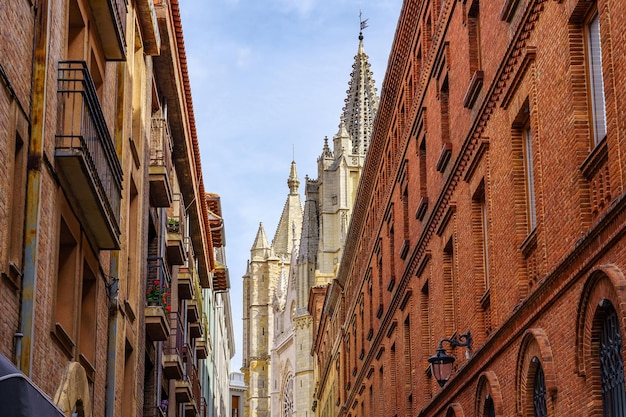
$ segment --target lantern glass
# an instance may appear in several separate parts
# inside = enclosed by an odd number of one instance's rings
[[[437,381],[440,386],[443,387],[450,377],[452,370],[452,366],[455,360],[455,358],[447,354],[443,348],[437,350],[436,354],[428,358],[429,363],[431,364],[431,368],[433,375]]]

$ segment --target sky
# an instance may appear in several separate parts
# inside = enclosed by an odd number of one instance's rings
[[[363,32],[365,52],[368,54],[379,97],[400,11],[403,0],[179,0],[205,190],[220,195],[225,228],[226,259],[231,283],[230,295],[236,351],[231,363],[231,372],[240,371],[242,359],[242,280],[253,243],[261,221],[271,243],[289,191],[287,182],[292,159],[296,162],[303,204],[305,175],[317,179],[317,158],[321,154],[325,135],[331,140],[337,132],[357,48],[361,13],[368,26]]]

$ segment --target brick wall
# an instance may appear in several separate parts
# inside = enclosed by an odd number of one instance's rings
[[[598,1],[608,137],[596,146],[592,140],[583,24],[594,8],[594,2],[528,0],[517,2],[444,1],[441,8],[417,0],[405,1],[382,90],[381,104],[338,279],[341,286],[331,287],[327,295],[330,314],[320,320],[342,330],[316,344],[322,387],[332,379],[322,371],[334,368],[333,353],[340,354],[340,400],[335,405],[336,415],[355,415],[374,404],[373,415],[456,415],[482,415],[484,406],[493,399],[496,415],[517,415],[532,402],[532,379],[539,359],[546,375],[548,409],[571,415],[581,414],[580,404],[598,403],[597,347],[589,338],[598,328],[604,310],[596,306],[612,303],[622,321],[624,252],[623,144],[620,138],[624,61],[621,43],[622,30],[609,22],[626,12],[624,3]],[[464,348],[444,346],[456,359],[451,380],[442,390],[433,380],[427,360],[441,339],[459,335],[470,329],[474,342],[468,359]],[[532,156],[537,227],[532,227],[529,214],[526,161]],[[399,240],[409,212],[407,242]],[[318,393],[318,403],[325,404],[329,393]],[[365,344],[361,357],[358,344]],[[403,245],[410,247],[402,257]]]

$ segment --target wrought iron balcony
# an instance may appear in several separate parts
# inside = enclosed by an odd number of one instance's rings
[[[57,167],[62,174],[62,182],[72,195],[97,244],[100,249],[119,249],[121,188],[122,180],[122,169],[102,111],[92,78],[84,61],[60,61],[58,73],[58,114],[55,150],[55,160]]]
[[[187,376],[190,383],[191,389],[192,398],[185,405],[185,414],[191,416],[197,416],[199,411],[199,407],[201,399],[201,390],[198,372],[196,364],[187,362]]]
[[[170,315],[170,324],[171,330],[169,340],[164,344],[163,357],[163,375],[168,379],[181,379],[183,375],[183,357],[184,335],[183,327],[178,313],[172,312]]]
[[[194,272],[187,267],[180,267],[177,274],[178,290],[178,294],[179,298],[184,299],[189,299],[193,298],[194,294],[194,287],[193,278]]]
[[[91,9],[104,52],[106,60],[125,60],[127,48],[125,38],[126,23],[127,5],[126,7],[127,0],[90,0]]]
[[[169,273],[162,257],[148,257],[148,276],[145,311],[145,319],[146,331],[151,340],[156,341],[166,341],[170,334],[169,318],[170,310],[170,285],[171,281]]]
[[[150,181],[150,201],[154,207],[169,207],[172,203],[171,177],[172,167],[172,149],[173,145],[168,122],[162,115],[161,110],[152,117],[151,128],[150,151],[149,179]]]
[[[206,359],[208,356],[208,346],[206,340],[202,337],[199,338],[195,340],[196,353],[196,357],[199,359]]]
[[[177,195],[173,202],[172,206],[168,209],[167,226],[167,231],[166,248],[169,264],[174,265],[183,265],[186,259],[185,241],[186,227],[186,219],[184,207],[184,201],[182,201],[182,195]]]

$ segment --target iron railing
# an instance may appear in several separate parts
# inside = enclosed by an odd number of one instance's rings
[[[171,172],[172,164],[172,150],[173,146],[172,139],[168,122],[162,115],[161,111],[160,111],[152,117],[151,127],[150,152],[150,166],[163,166],[168,174]]]
[[[180,314],[177,312],[171,312],[169,316],[170,320],[170,337],[169,341],[165,344],[164,349],[164,354],[169,355],[178,355],[182,361],[183,356],[184,336],[184,329],[180,319]]]
[[[185,206],[182,194],[175,194],[173,203],[167,211],[168,212],[167,225],[167,231],[170,233],[174,233],[182,235],[184,239],[186,232],[186,215]]]
[[[170,291],[171,283],[171,277],[168,269],[162,257],[148,257],[147,262],[147,274],[148,280],[146,288],[146,303],[163,307],[167,313],[171,313],[171,295]]]
[[[115,220],[118,227],[120,220],[121,186],[122,182],[122,169],[97,95],[95,86],[85,61],[60,61],[58,72],[58,120],[56,140],[56,153],[64,155],[82,155],[92,174],[97,192],[100,196],[106,211],[111,218]]]

